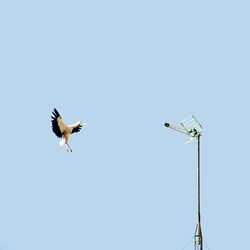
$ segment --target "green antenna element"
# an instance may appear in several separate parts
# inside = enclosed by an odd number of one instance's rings
[[[183,134],[187,135],[190,139],[184,144],[186,144],[194,139],[197,139],[197,223],[194,236],[194,250],[203,250],[203,239],[201,227],[201,223],[200,202],[200,139],[201,133],[203,129],[201,125],[196,118],[192,115],[182,121],[179,126],[173,125],[169,123],[165,123],[165,126]]]
[[[189,138],[189,139],[184,145],[190,142],[195,138],[199,138],[197,137],[201,136],[201,131],[202,133],[203,129],[201,125],[196,118],[192,115],[190,116],[189,116],[181,122],[179,126],[174,125],[167,123],[165,123],[165,126],[172,129],[184,134],[188,136]]]

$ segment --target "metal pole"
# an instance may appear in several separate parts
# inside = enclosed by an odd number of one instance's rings
[[[200,134],[198,137],[198,223],[200,223]]]
[[[198,196],[197,194],[198,202],[198,206],[197,210],[198,220],[195,233],[195,245],[201,250],[203,249],[203,243],[201,227],[201,223],[200,206],[200,133],[198,136],[198,154],[197,177],[198,181],[197,182],[198,188],[197,186]]]

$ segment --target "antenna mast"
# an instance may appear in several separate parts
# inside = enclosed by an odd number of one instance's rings
[[[185,119],[184,121],[180,123],[182,125],[178,126],[172,125],[168,123],[165,123],[165,126],[172,129],[184,134],[188,136],[190,138],[189,139],[185,144],[193,140],[193,139],[197,139],[197,162],[198,160],[197,169],[197,223],[194,236],[194,250],[203,250],[203,240],[201,227],[201,223],[200,202],[200,140],[202,129],[203,129],[201,125],[193,115]]]
[[[200,135],[201,137],[200,133],[197,138],[198,146],[198,157],[197,174],[197,193],[198,191],[197,197],[197,201],[198,205],[197,210],[197,214],[198,218],[197,219],[197,223],[194,238],[194,249],[197,250],[202,250],[203,248],[203,240],[201,226],[201,222],[200,205]]]

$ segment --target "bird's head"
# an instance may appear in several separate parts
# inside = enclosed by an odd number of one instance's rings
[[[82,126],[86,125],[86,123],[82,121],[80,121],[80,125]]]

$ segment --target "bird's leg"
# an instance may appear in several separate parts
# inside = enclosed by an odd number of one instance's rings
[[[65,144],[67,153],[68,151],[69,153],[69,146],[66,142]]]
[[[69,148],[70,152],[72,152],[72,150],[69,145],[70,144],[66,143],[68,147],[67,152]]]

